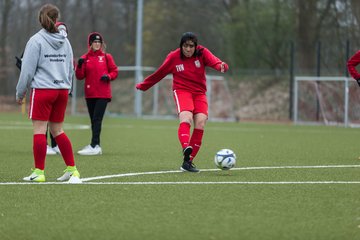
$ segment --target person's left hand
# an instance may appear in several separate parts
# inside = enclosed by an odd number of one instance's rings
[[[65,30],[68,35],[68,32],[66,24],[63,22],[56,22],[55,25],[58,29],[59,31],[63,29],[64,30]]]
[[[110,77],[107,75],[105,74],[99,79],[105,82],[109,82],[110,81]]]
[[[220,68],[221,73],[224,73],[225,71],[225,62],[222,62],[221,65],[221,70]]]

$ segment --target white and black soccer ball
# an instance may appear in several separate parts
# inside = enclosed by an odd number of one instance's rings
[[[221,150],[217,152],[214,159],[215,165],[219,168],[223,170],[228,170],[234,167],[236,163],[236,155],[232,150],[228,149],[221,149]]]

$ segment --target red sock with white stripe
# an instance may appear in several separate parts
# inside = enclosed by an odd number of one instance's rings
[[[193,131],[190,141],[189,145],[193,147],[193,150],[191,155],[190,158],[191,162],[194,159],[198,152],[201,146],[202,142],[203,135],[204,131],[203,129],[196,129],[196,127]]]
[[[37,168],[41,170],[44,170],[45,166],[45,160],[46,156],[47,144],[46,135],[44,134],[34,134],[33,137],[33,150],[34,162],[35,168]]]
[[[185,122],[181,122],[178,129],[178,138],[183,149],[187,147],[189,145],[190,133],[190,129],[191,125],[189,123]]]
[[[69,139],[65,133],[63,133],[55,137],[55,140],[58,145],[59,148],[62,156],[66,165],[69,166],[75,166],[75,164],[73,152],[72,145]]]

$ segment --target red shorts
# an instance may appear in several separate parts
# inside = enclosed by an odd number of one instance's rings
[[[30,99],[29,116],[30,119],[37,120],[55,122],[63,122],[64,120],[68,99],[69,90],[65,89],[31,89]]]
[[[174,99],[177,109],[178,114],[183,111],[189,111],[193,113],[193,114],[202,113],[206,115],[208,115],[208,104],[206,94],[194,94],[187,91],[179,90],[174,90],[173,93]]]

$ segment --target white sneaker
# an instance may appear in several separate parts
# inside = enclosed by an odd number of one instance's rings
[[[72,175],[72,173],[70,172],[65,172],[61,177],[57,178],[57,181],[66,181],[70,179]]]
[[[75,176],[71,176],[69,180],[68,179],[68,183],[73,184],[78,184],[82,183],[82,181],[79,177]]]
[[[32,174],[30,176],[26,177],[23,178],[24,181],[37,182],[45,182],[45,179],[44,170],[41,170],[37,168],[31,170],[33,171]]]
[[[102,154],[102,150],[100,146],[98,145],[97,144],[94,148],[90,145],[85,146],[82,150],[81,150],[77,152],[80,155],[100,155]]]
[[[61,154],[60,150],[58,146],[55,147],[51,149],[54,149],[52,150],[56,152],[56,154]]]
[[[69,180],[74,177],[75,177],[80,180],[80,174],[75,166],[69,166],[64,170],[64,174],[60,177],[56,179],[59,181],[65,181]]]
[[[49,155],[56,155],[57,153],[53,148],[48,145],[47,144],[47,149],[46,154]]]

